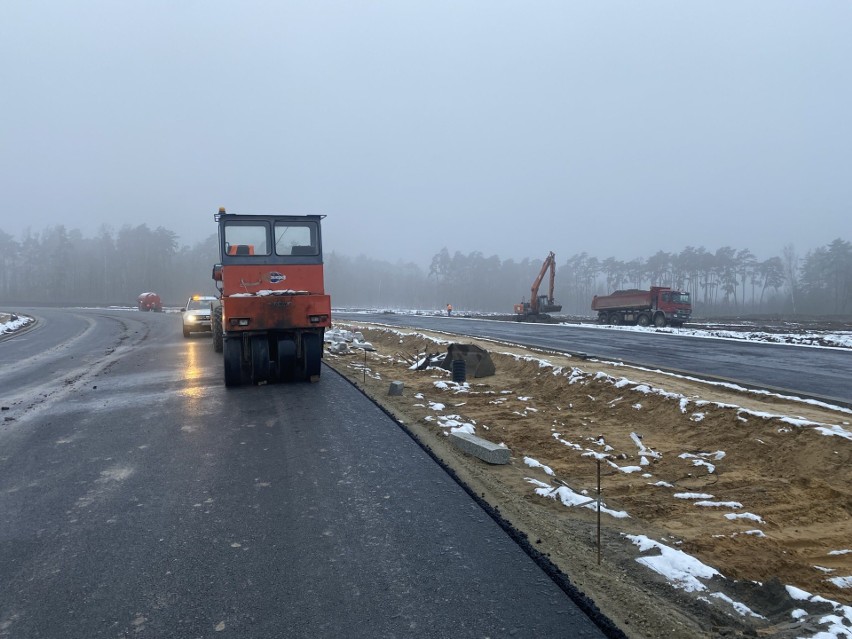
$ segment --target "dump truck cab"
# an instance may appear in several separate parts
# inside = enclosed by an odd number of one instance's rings
[[[214,266],[213,277],[220,292],[219,303],[212,304],[214,347],[224,353],[225,385],[306,379],[319,381],[324,331],[331,323],[330,297],[325,294],[321,229],[322,215],[244,215],[230,214],[221,209],[214,217],[219,226],[220,263]]]

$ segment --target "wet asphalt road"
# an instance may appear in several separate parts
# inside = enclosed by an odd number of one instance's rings
[[[179,315],[120,311],[32,309],[41,320],[36,328],[0,344],[0,454],[0,637],[26,638],[165,637],[600,637],[605,636],[475,502],[387,416],[326,367],[321,383],[224,389],[220,356],[213,353],[208,336],[181,337]]]
[[[749,387],[772,389],[799,396],[816,398],[852,408],[852,351],[845,349],[830,349],[788,345],[766,344],[663,333],[608,330],[592,326],[502,322],[455,317],[344,313],[336,311],[335,319],[376,322],[395,326],[421,328],[495,339],[569,353],[580,353],[599,358],[625,362],[686,373],[707,379],[717,378],[740,383]]]

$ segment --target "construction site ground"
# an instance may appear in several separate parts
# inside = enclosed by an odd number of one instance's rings
[[[340,356],[326,352],[324,361],[353,382],[397,420],[471,489],[520,531],[630,638],[811,637],[826,627],[825,615],[836,615],[852,602],[852,588],[836,586],[829,578],[852,575],[852,441],[842,434],[850,432],[850,412],[687,380],[682,377],[476,339],[348,322],[335,324],[335,328],[361,332],[376,351],[353,350]],[[685,553],[719,572],[697,590],[677,586],[636,559],[660,554],[660,550],[643,551],[625,535],[644,536]],[[454,385],[449,372],[435,367],[415,371],[410,365],[425,353],[444,353],[452,340],[488,349],[497,374]],[[451,445],[449,429],[460,424],[473,424],[476,435],[511,449],[509,465],[489,465]],[[569,507],[551,496],[560,485],[595,498],[598,462],[590,453],[606,453],[609,457],[602,464],[602,500],[606,507],[629,517],[601,516],[599,564],[595,507]],[[790,596],[789,585],[829,600],[804,601]],[[405,383],[402,396],[387,395],[392,380]],[[535,493],[542,484],[554,487],[550,497]],[[700,501],[727,505],[700,507]]]

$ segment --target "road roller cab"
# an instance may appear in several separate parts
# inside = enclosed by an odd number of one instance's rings
[[[219,299],[211,308],[214,349],[223,352],[225,385],[232,386],[243,384],[301,380],[319,381],[324,331],[331,323],[330,297],[325,294],[320,221],[326,216],[256,215],[228,214],[221,208],[215,219],[219,226],[220,263],[213,267],[213,278],[220,293]]]

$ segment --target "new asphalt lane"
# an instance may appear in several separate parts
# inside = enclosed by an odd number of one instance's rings
[[[474,500],[388,416],[328,368],[319,384],[275,385],[224,389],[221,360],[205,335],[182,339],[179,315],[117,311],[32,309],[39,326],[16,339],[0,342],[0,405],[4,406],[0,440],[0,637],[600,637],[604,634]]]
[[[747,387],[776,390],[780,392],[852,407],[852,355],[848,349],[830,349],[696,337],[669,333],[622,331],[581,325],[525,323],[466,318],[379,313],[371,314],[336,312],[334,316],[339,320],[375,322],[401,328],[406,327],[494,339],[551,350],[652,367],[696,376],[705,379],[715,379],[735,382]]]

